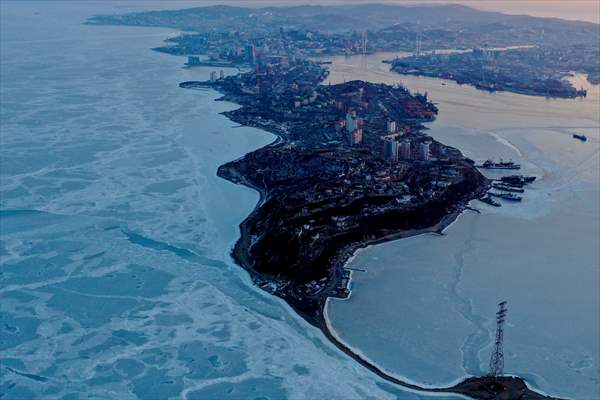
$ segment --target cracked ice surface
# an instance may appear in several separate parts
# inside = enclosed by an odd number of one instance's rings
[[[22,2],[1,2],[1,169],[0,196],[2,284],[0,288],[0,391],[5,399],[141,398],[235,399],[330,398],[346,399],[425,398],[387,385],[335,349],[317,330],[307,325],[280,301],[254,288],[245,273],[231,262],[228,253],[238,234],[237,224],[254,208],[258,194],[215,177],[216,167],[272,140],[273,136],[250,128],[229,129],[234,124],[218,114],[235,106],[215,101],[216,93],[180,90],[176,84],[187,79],[207,79],[209,69],[182,70],[182,59],[149,51],[171,32],[163,29],[85,26],[81,23],[92,14],[124,12],[135,9],[184,6],[170,2],[131,3],[91,2]]]

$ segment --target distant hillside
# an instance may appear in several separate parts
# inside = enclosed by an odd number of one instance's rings
[[[365,30],[376,31],[383,29],[403,29],[413,31],[425,31],[435,29],[458,32],[465,29],[469,33],[491,33],[510,34],[531,43],[545,42],[560,45],[585,42],[598,38],[600,25],[586,22],[569,21],[557,19],[507,15],[496,12],[482,11],[460,5],[428,5],[412,6],[372,4],[360,5],[322,6],[305,5],[286,7],[266,7],[256,8],[227,6],[223,5],[191,8],[182,10],[142,12],[119,15],[93,17],[87,22],[93,24],[116,24],[150,26],[161,26],[201,32],[207,32],[215,29],[260,32],[266,33],[275,31],[281,28],[290,29],[316,30],[324,32],[359,31]]]
[[[507,16],[500,13],[481,11],[458,5],[420,6],[409,6],[374,4],[364,4],[362,5],[334,6],[319,6],[305,5],[286,7],[266,7],[258,8],[227,6],[223,5],[191,8],[180,10],[142,12],[126,14],[122,16],[100,16],[90,19],[90,23],[156,26],[166,26],[205,31],[232,21],[245,22],[240,19],[247,19],[245,24],[264,23],[266,28],[278,28],[283,24],[290,28],[321,29],[330,31],[364,29],[375,30],[396,24],[411,23],[427,26],[450,22],[460,22],[477,21],[481,23],[489,23],[501,20]]]

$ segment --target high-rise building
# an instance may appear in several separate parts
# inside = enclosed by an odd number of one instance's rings
[[[399,150],[399,155],[400,159],[405,160],[410,160],[411,158],[411,146],[410,141],[406,140],[402,140],[400,143]]]
[[[252,64],[254,64],[256,61],[256,48],[254,44],[250,44],[246,46],[246,60]]]
[[[362,129],[358,128],[356,128],[351,132],[347,132],[347,138],[349,145],[356,145],[361,144],[363,134]]]
[[[388,120],[387,123],[387,132],[390,133],[395,133],[397,130],[397,126],[396,121],[392,120]]]
[[[222,70],[221,68],[220,73],[219,75],[220,79],[224,79],[225,76],[223,68]]]
[[[217,72],[215,71],[211,71],[210,76],[210,78],[211,82],[215,82],[217,79]]]
[[[398,159],[398,142],[391,138],[388,138],[384,139],[384,158],[389,161],[396,162]]]
[[[358,120],[355,112],[348,112],[346,116],[346,128],[347,132],[351,133],[358,129]]]
[[[421,142],[419,146],[419,159],[425,161],[429,160],[430,152],[430,142]]]

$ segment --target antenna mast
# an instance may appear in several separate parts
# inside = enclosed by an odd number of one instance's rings
[[[507,312],[506,301],[504,301],[498,304],[498,311],[496,314],[496,331],[494,351],[491,356],[489,365],[490,369],[490,376],[496,377],[503,375],[504,363],[503,341],[504,335],[504,325]]]
[[[421,34],[420,30],[418,30],[416,33],[415,53],[414,55],[416,56],[420,56],[421,54]],[[419,29],[421,28],[417,28]]]
[[[362,53],[365,54],[366,54],[367,48],[367,32],[366,30],[362,32],[362,38],[361,42],[362,46]]]

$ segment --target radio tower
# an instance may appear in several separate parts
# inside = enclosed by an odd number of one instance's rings
[[[421,50],[421,33],[422,32],[418,31],[416,33],[415,53],[414,55],[416,56],[420,56]]]
[[[498,311],[496,314],[496,326],[497,324],[494,350],[491,356],[489,365],[490,369],[490,376],[496,377],[503,375],[504,361],[503,345],[504,329],[504,324],[507,311],[506,300],[498,304]]]
[[[362,50],[363,54],[366,54],[367,48],[367,31],[363,31],[362,34],[362,38],[361,42],[362,46]]]

